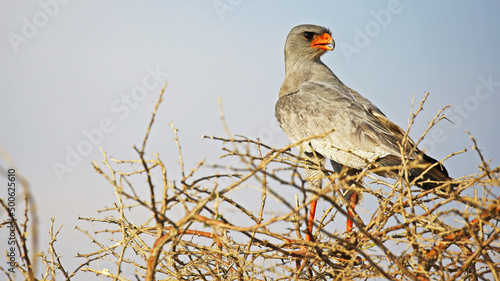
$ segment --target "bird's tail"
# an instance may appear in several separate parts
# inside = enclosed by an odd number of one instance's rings
[[[432,158],[421,152],[418,152],[417,158],[410,162],[408,170],[408,178],[410,182],[415,181],[415,185],[423,189],[427,190],[432,189],[440,185],[444,182],[453,180],[449,175],[445,167],[436,160]],[[382,166],[397,166],[401,165],[401,158],[397,156],[387,156],[378,160],[378,164]],[[432,166],[432,168],[428,168]]]

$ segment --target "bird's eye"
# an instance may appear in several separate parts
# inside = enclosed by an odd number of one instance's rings
[[[314,34],[313,32],[304,32],[303,34],[304,38],[309,39],[307,40],[311,40],[313,38]]]

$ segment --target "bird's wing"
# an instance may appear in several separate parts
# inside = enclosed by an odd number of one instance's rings
[[[369,100],[354,90],[345,86],[345,87],[350,95],[360,104],[371,113],[385,118],[385,116],[382,111]]]
[[[360,104],[376,119],[380,122],[396,136],[400,142],[401,142],[405,134],[405,132],[402,128],[395,124],[387,118],[383,112],[369,100],[367,99],[356,91],[347,87],[346,87],[350,95]],[[413,141],[409,138],[407,138],[411,148],[406,152],[409,152],[414,145],[415,145]]]
[[[351,95],[335,85],[327,83],[307,82],[301,85],[298,92],[282,96],[276,104],[276,116],[281,127],[294,143],[315,136],[321,136],[310,140],[302,144],[300,149],[307,151],[313,150],[332,160],[347,166],[359,169],[364,168],[378,159],[390,155],[399,156],[398,137],[389,129],[372,113]]]

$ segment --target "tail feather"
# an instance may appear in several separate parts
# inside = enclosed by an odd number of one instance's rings
[[[445,167],[433,158],[421,152],[419,152],[417,159],[415,159],[413,163],[410,163],[409,173],[408,177],[410,181],[414,181],[416,178],[415,184],[419,187],[426,190],[433,189],[441,184],[437,182],[443,182],[452,180],[449,176],[448,172]],[[397,156],[389,155],[378,160],[377,163],[382,166],[397,166],[401,165],[401,158]],[[427,171],[426,171],[431,165],[435,165]],[[414,166],[421,166],[424,165],[424,167],[411,167]],[[387,173],[382,175],[383,176],[387,176]]]

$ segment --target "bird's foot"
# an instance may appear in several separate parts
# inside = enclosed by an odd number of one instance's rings
[[[293,251],[292,250],[291,254],[296,255],[297,255],[301,256],[305,258],[310,257],[315,257],[315,255],[312,251],[311,253],[306,246],[301,246],[299,250]]]

